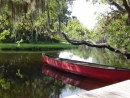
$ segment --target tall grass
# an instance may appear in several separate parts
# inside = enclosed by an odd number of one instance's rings
[[[75,48],[78,46],[63,43],[41,43],[31,44],[27,44],[23,43],[19,45],[18,44],[14,44],[10,43],[12,44],[8,43],[1,43],[0,45],[0,49],[3,50],[46,50],[50,49],[48,50],[53,49],[51,50],[60,49],[64,49]]]

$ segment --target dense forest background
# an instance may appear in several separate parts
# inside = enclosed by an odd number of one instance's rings
[[[66,32],[67,36],[72,39],[82,40],[86,40],[91,39],[95,42],[101,43],[105,43],[109,44],[114,47],[127,50],[129,51],[130,49],[130,43],[129,45],[130,39],[130,17],[129,12],[130,14],[129,0],[90,0],[86,0],[86,2],[92,2],[92,4],[100,3],[101,4],[105,4],[110,6],[110,11],[106,11],[100,14],[97,18],[98,22],[92,30],[88,30],[85,26],[83,26],[80,22],[75,16],[71,16],[71,11],[70,9],[73,5],[74,0],[59,0],[61,1],[55,0],[0,0],[0,9],[1,7],[0,14],[0,41],[3,43],[15,43],[19,41],[22,42],[27,43],[44,42],[48,41],[53,42],[59,42],[63,40],[63,38],[61,32]]]
[[[55,0],[0,0],[0,4],[1,8],[0,13],[0,38],[1,42],[6,43],[14,43],[18,41],[24,42],[27,43],[31,43],[44,41],[48,41],[59,42],[60,40],[60,32],[68,31],[73,27],[69,27],[71,24],[77,25],[76,28],[82,27],[79,29],[86,29],[84,28],[83,28],[78,20],[71,17],[70,18],[71,12],[69,9],[69,6],[71,6],[73,2],[73,0],[59,0],[61,1]],[[76,35],[76,32],[72,32],[75,33]],[[67,26],[67,24],[68,25],[68,29]]]

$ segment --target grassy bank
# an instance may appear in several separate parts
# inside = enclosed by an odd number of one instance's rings
[[[52,50],[60,50],[64,49],[77,48],[77,46],[63,43],[41,43],[43,44],[39,43],[40,44],[36,43],[38,44],[23,44],[23,43],[19,45],[17,44],[3,43],[1,43],[0,46],[0,50],[18,50],[16,51],[20,50],[35,51],[41,51],[45,50],[43,51]]]

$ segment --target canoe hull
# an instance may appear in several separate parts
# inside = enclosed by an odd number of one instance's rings
[[[130,79],[130,70],[120,70],[112,69],[98,68],[98,65],[97,67],[93,67],[89,66],[90,64],[91,63],[86,63],[86,66],[78,64],[70,63],[65,61],[54,59],[43,54],[42,55],[42,59],[44,63],[48,64],[48,65],[56,68],[60,70],[66,71],[72,73],[85,76],[90,77],[99,78],[107,80],[107,79],[111,79],[119,81],[121,81],[125,80]]]

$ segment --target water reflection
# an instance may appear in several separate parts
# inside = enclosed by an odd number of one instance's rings
[[[67,50],[60,52],[59,53],[59,57],[61,58],[65,58],[69,59],[82,61],[94,63],[107,65],[111,66],[115,66],[125,68],[130,68],[130,60],[128,60],[122,55],[117,53],[111,52],[110,51],[105,49],[89,48],[86,49],[86,47],[81,47],[78,49]]]
[[[73,74],[70,75],[70,73],[64,72],[54,68],[47,65],[43,65],[42,73],[43,73],[56,79],[60,80],[65,83],[68,84],[75,85],[73,86],[79,87],[86,90],[90,90],[94,89],[108,85],[112,84],[117,82],[117,81],[108,79],[106,80],[101,79],[93,78],[82,76],[77,75]]]
[[[19,98],[19,96],[22,98],[55,98],[62,97],[66,95],[73,94],[77,92],[80,92],[85,91],[81,89],[89,90],[107,85],[108,85],[115,82],[116,81],[109,81],[97,80],[79,76],[68,73],[61,72],[55,69],[56,70],[54,70],[50,68],[43,68],[42,58],[41,57],[41,53],[27,53],[29,52],[23,53],[19,53],[15,52],[13,53],[9,53],[3,52],[5,53],[0,53],[0,98]],[[69,58],[71,59],[97,63],[118,66],[128,67],[130,66],[130,62],[119,55],[114,53],[114,54],[105,50],[99,49],[101,50],[90,48],[89,47],[87,51],[86,48],[82,47],[77,50],[70,50],[59,52],[53,52],[49,53],[49,54],[57,56]],[[67,84],[72,84],[70,85],[65,85]],[[68,53],[70,54],[65,54]],[[70,86],[73,85],[75,86]]]
[[[85,91],[83,90],[70,85],[69,86],[62,82],[58,80],[46,75],[42,73],[42,65],[43,65],[41,57],[41,53],[0,53],[0,98],[39,98],[59,98],[64,95],[69,93],[64,92],[67,90],[69,92],[74,92]],[[55,54],[57,54],[56,52]]]
[[[94,58],[90,57],[86,59],[83,58],[78,56],[79,55],[74,55],[73,53],[65,51],[63,51],[59,53],[59,58],[64,58],[74,60],[80,61],[89,62],[93,63],[93,59]]]

